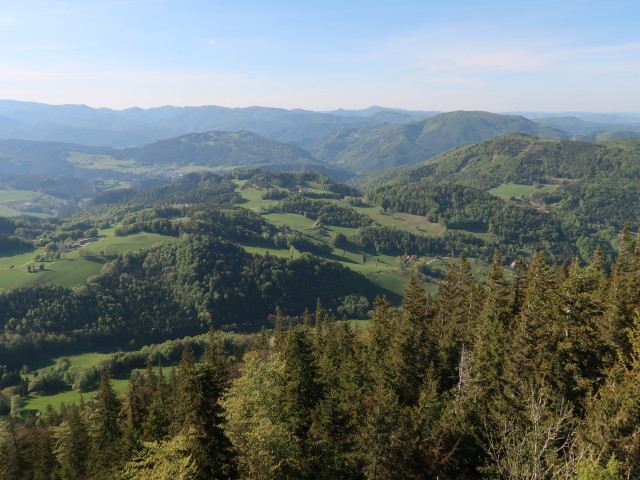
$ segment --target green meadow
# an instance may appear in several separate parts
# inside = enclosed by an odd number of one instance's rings
[[[64,253],[60,259],[48,262],[35,262],[35,257],[42,253],[42,249],[38,248],[31,251],[10,256],[0,257],[0,288],[9,289],[44,283],[51,283],[67,287],[72,287],[85,283],[87,278],[100,272],[101,268],[110,258],[114,254],[148,248],[160,242],[175,241],[175,237],[169,237],[152,233],[139,233],[123,237],[115,237],[113,228],[100,231],[99,240],[77,250]],[[34,273],[28,273],[29,266],[35,266],[44,264],[45,270]]]
[[[72,389],[70,389],[50,395],[29,395],[26,399],[22,410],[36,410],[42,412],[46,410],[50,404],[55,410],[59,410],[62,404],[69,405],[74,403],[77,404],[83,401],[89,401],[95,397],[97,390],[81,393]],[[128,378],[112,378],[111,384],[115,391],[120,395],[124,395],[128,390],[129,382]]]
[[[510,183],[506,183],[488,191],[490,193],[504,200],[510,200],[514,198],[524,198],[528,197],[535,192],[551,192],[557,189],[560,185],[552,184],[546,184],[526,185]]]

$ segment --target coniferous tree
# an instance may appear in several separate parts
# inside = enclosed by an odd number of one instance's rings
[[[598,329],[604,310],[604,306],[597,293],[601,279],[601,274],[598,270],[580,267],[576,258],[568,271],[567,279],[560,285],[562,306],[559,320],[564,331],[558,343],[558,353],[562,359],[562,370],[557,374],[563,377],[561,382],[564,386],[564,395],[578,407],[582,407],[582,399],[595,387],[597,382],[602,378],[605,367],[611,364],[613,353],[600,336]]]
[[[317,365],[311,337],[311,331],[305,328],[293,327],[288,331],[285,345],[282,353],[282,357],[286,365],[287,379],[285,390],[287,399],[283,407],[292,429],[296,436],[304,442],[311,423],[310,414],[319,400],[321,391],[318,381]]]
[[[282,408],[286,400],[285,387],[287,379],[285,362],[281,359],[280,354],[251,351],[245,355],[242,376],[233,380],[223,402],[227,421],[225,429],[238,453],[238,467],[241,478],[264,479],[281,479],[296,478],[300,471],[299,463],[301,458],[300,441],[295,435],[289,424]]]
[[[119,461],[124,460],[123,456],[125,452],[120,424],[121,416],[121,403],[111,385],[108,371],[104,369],[101,374],[101,382],[95,398],[95,405],[91,422],[92,448],[91,458],[93,475],[97,478],[101,472],[117,466]]]
[[[12,416],[7,416],[0,426],[0,460],[0,472],[1,478],[9,480],[20,480],[24,478],[23,474],[28,464],[28,459],[24,457],[24,453],[20,436],[18,421]]]
[[[147,415],[142,425],[144,439],[150,441],[160,441],[164,439],[169,432],[171,421],[170,415],[168,411],[168,402],[169,396],[164,378],[162,366],[158,365],[158,375],[152,377],[150,383],[155,381],[155,385],[150,386],[151,398],[148,407]]]
[[[371,323],[367,333],[369,337],[369,351],[368,356],[374,376],[385,376],[387,371],[387,357],[392,344],[392,339],[397,321],[396,313],[392,309],[392,303],[384,296],[380,296],[375,298],[371,318]]]
[[[181,388],[183,406],[182,411],[187,412],[182,431],[189,439],[190,464],[195,472],[193,478],[196,480],[214,479],[223,480],[237,478],[237,467],[235,455],[231,442],[224,432],[224,411],[220,401],[228,385],[226,362],[219,346],[213,345],[202,363],[193,365],[188,357],[183,357]]]
[[[361,470],[361,461],[355,452],[358,440],[357,435],[359,420],[357,413],[361,402],[360,389],[365,373],[364,362],[357,362],[356,335],[346,323],[340,324],[326,314],[316,330],[315,338],[318,373],[318,380],[321,390],[321,397],[311,413],[312,422],[309,433],[309,443],[315,465],[316,478],[329,479],[343,479],[358,478]]]
[[[508,334],[513,327],[512,322],[511,289],[504,277],[502,259],[500,253],[496,250],[487,280],[486,293],[484,305],[476,323],[473,334],[473,345],[470,351],[469,380],[475,382],[472,396],[477,400],[487,401],[501,390],[504,370],[504,360],[507,346],[506,341]]]
[[[508,381],[515,386],[526,386],[529,382],[537,383],[541,381],[548,382],[552,384],[558,380],[561,367],[561,360],[558,354],[558,342],[563,334],[559,314],[559,290],[555,278],[544,254],[537,252],[531,257],[531,264],[527,272],[527,286],[515,328],[510,350],[506,360]]]
[[[398,316],[392,337],[393,341],[388,359],[393,367],[393,374],[395,378],[395,388],[402,403],[406,405],[412,405],[417,402],[420,388],[427,370],[434,367],[437,363],[435,330],[433,326],[433,313],[427,303],[427,296],[421,281],[415,269],[411,274],[404,295],[402,303],[402,313]]]
[[[90,466],[90,456],[92,448],[91,438],[81,412],[80,407],[73,406],[68,409],[63,422],[54,430],[55,446],[54,452],[60,465],[60,476],[62,479],[77,480],[88,478],[88,474]]]
[[[461,253],[457,266],[448,265],[444,280],[440,286],[440,297],[438,303],[436,318],[436,324],[439,330],[439,343],[440,367],[442,383],[444,388],[449,388],[453,386],[459,373],[459,364],[464,351],[469,349],[472,342],[472,332],[475,321],[481,309],[482,298],[480,287],[473,279],[470,265],[465,255]]]
[[[640,314],[636,314],[629,333],[630,354],[619,349],[616,363],[608,370],[605,384],[588,400],[583,427],[581,431],[581,446],[592,458],[601,459],[615,458],[619,463],[623,478],[636,478],[640,476]]]
[[[377,480],[389,480],[401,478],[410,478],[413,466],[411,459],[413,435],[408,407],[401,406],[398,396],[393,390],[383,385],[376,385],[368,391],[364,402],[365,416],[360,437],[360,454],[364,461],[363,472],[366,479]]]
[[[53,452],[53,439],[50,430],[41,424],[34,422],[27,426],[25,433],[25,443],[23,449],[24,455],[30,459],[30,468],[23,471],[24,478],[29,478],[33,480],[45,480],[57,478],[56,472],[58,464]]]

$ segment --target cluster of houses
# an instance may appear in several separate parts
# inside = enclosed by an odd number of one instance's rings
[[[92,242],[98,241],[98,237],[89,237],[91,238],[82,239],[77,241],[70,244],[62,245],[60,249],[61,250],[63,251],[68,250],[75,250],[84,246]]]

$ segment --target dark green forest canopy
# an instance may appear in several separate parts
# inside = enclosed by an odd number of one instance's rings
[[[344,297],[353,294],[371,295],[375,289],[366,279],[337,263],[306,255],[286,259],[267,255],[249,254],[241,247],[226,240],[212,236],[184,235],[178,242],[139,252],[126,254],[106,265],[100,275],[90,278],[86,285],[75,290],[53,286],[37,286],[0,293],[0,323],[3,329],[0,364],[19,365],[30,352],[44,348],[50,339],[54,350],[57,344],[90,342],[94,344],[121,345],[133,340],[139,343],[202,332],[212,327],[245,330],[254,330],[265,324],[278,307],[288,315],[300,315],[307,309],[312,309],[318,297],[330,308],[336,308]]]
[[[483,281],[473,280],[465,256],[449,264],[437,300],[426,294],[416,273],[410,280],[399,309],[380,296],[375,302],[368,330],[354,330],[336,321],[320,302],[304,324],[284,325],[281,315],[274,330],[252,335],[242,349],[225,353],[221,336],[214,334],[204,343],[187,340],[169,348],[183,351],[181,365],[169,374],[149,364],[146,370],[132,375],[126,395],[118,399],[104,371],[95,400],[33,417],[16,415],[16,401],[3,397],[0,406],[7,415],[0,438],[0,473],[6,479],[57,478],[65,472],[105,479],[282,478],[404,479],[569,478],[581,480],[639,477],[640,346],[639,289],[640,269],[635,238],[625,228],[619,256],[608,273],[599,256],[589,265],[554,266],[540,252],[520,264],[512,281],[505,278],[499,253]],[[124,271],[147,261],[147,257],[122,258],[114,268]],[[65,293],[52,291],[42,296],[53,298]]]
[[[521,132],[546,138],[568,138],[567,134],[560,130],[537,124],[523,117],[515,115],[501,115],[478,111],[458,111],[440,114],[420,121],[401,124],[379,124],[362,128],[341,129],[328,136],[323,142],[319,142],[312,151],[318,159],[327,161],[359,173],[376,171],[404,164],[416,164],[440,153],[456,147],[473,144],[487,139],[513,132]]]
[[[367,192],[366,198],[386,210],[409,213],[426,217],[430,222],[438,222],[450,229],[476,232],[493,233],[497,238],[497,244],[502,248],[507,246],[535,250],[544,250],[560,259],[571,254],[575,241],[572,231],[567,229],[556,216],[525,205],[516,205],[508,203],[482,190],[461,185],[413,183],[412,184],[381,187]]]
[[[571,140],[547,140],[524,134],[509,134],[475,144],[448,150],[420,164],[369,175],[367,184],[373,186],[381,181],[385,183],[404,184],[423,179],[430,181],[444,181],[487,189],[509,182],[530,184],[534,182],[546,183],[555,181],[585,179],[600,176],[616,176],[628,178],[637,178],[640,171],[640,140],[636,138],[606,142],[587,142]]]

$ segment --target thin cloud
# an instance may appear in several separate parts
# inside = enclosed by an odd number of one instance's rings
[[[210,80],[232,82],[246,82],[245,74],[206,72],[191,72],[152,70],[92,71],[83,71],[77,64],[63,64],[51,69],[43,70],[24,69],[8,64],[0,64],[0,78],[4,80],[25,81],[43,81],[65,79],[88,80],[125,80],[149,82],[161,80],[166,81],[175,81]]]
[[[637,70],[639,62],[631,62],[626,58],[620,61],[602,56],[615,52],[633,52],[640,49],[640,43],[630,43],[617,45],[600,46],[578,49],[553,49],[543,52],[531,50],[499,50],[479,52],[457,51],[439,52],[426,61],[423,74],[448,72],[453,75],[474,74],[490,75],[510,73],[541,73],[551,71],[575,71],[579,69],[581,73],[589,72],[600,73],[603,68],[612,69],[628,70],[633,65],[632,69]],[[600,57],[598,62],[594,62],[594,57]]]
[[[589,54],[608,53],[622,51],[636,50],[640,50],[640,42],[633,42],[635,43],[630,43],[618,45],[600,46],[578,49],[571,51],[577,54]]]
[[[489,83],[486,79],[477,77],[460,75],[443,75],[433,74],[426,72],[409,75],[403,76],[401,80],[413,82],[420,82],[445,85],[450,85],[470,87],[478,87],[485,86]]]

